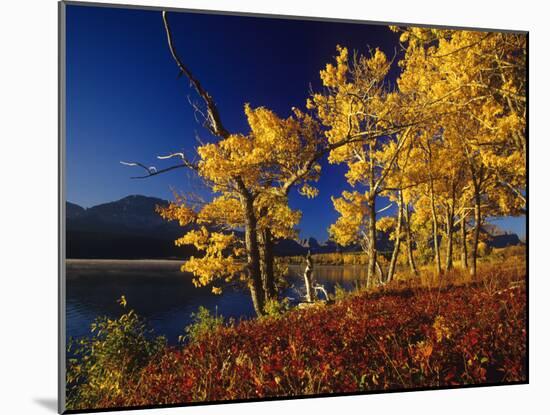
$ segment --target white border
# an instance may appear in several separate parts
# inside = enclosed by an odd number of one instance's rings
[[[2,108],[2,167],[1,240],[3,288],[0,301],[2,328],[0,355],[4,364],[1,377],[3,396],[2,413],[53,413],[55,409],[57,361],[57,179],[57,8],[55,0],[28,0],[3,4],[1,18],[2,60],[0,82]],[[381,21],[398,21],[473,27],[492,27],[530,31],[530,225],[530,276],[531,344],[530,357],[531,385],[471,389],[286,401],[143,411],[138,413],[164,413],[235,414],[280,413],[284,411],[332,414],[343,410],[349,413],[391,413],[456,414],[489,412],[502,414],[541,413],[547,408],[549,335],[547,330],[549,279],[546,264],[546,237],[550,236],[546,218],[546,169],[548,153],[547,120],[550,94],[547,79],[549,37],[543,3],[466,0],[457,2],[394,0],[390,2],[360,2],[353,0],[330,2],[281,0],[262,2],[240,0],[132,1],[134,5],[161,6]]]

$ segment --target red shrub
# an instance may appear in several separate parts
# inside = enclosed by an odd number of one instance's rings
[[[524,287],[491,294],[480,288],[454,287],[435,294],[427,289],[414,292],[352,296],[331,306],[322,306],[289,312],[284,318],[246,321],[232,327],[222,327],[198,342],[179,349],[170,347],[159,360],[152,361],[144,371],[138,385],[127,394],[124,405],[139,405],[239,399],[373,390],[524,381],[526,377],[526,295]]]

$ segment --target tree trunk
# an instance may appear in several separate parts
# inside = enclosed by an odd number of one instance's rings
[[[434,257],[437,273],[441,274],[442,269],[441,266],[440,251],[439,247],[438,230],[438,223],[435,205],[435,197],[433,184],[433,180],[434,179],[430,178],[430,192],[431,206],[433,229],[433,241]]]
[[[418,275],[418,271],[414,259],[412,241],[412,236],[410,224],[410,213],[408,203],[406,203],[404,207],[405,231],[406,229],[406,242],[408,261],[410,269],[415,275]]]
[[[446,245],[446,256],[445,271],[450,271],[453,267],[453,235],[452,218],[448,218],[449,223],[447,224]]]
[[[390,282],[393,278],[395,270],[400,248],[401,238],[402,216],[403,212],[403,200],[401,191],[399,191],[398,198],[398,211],[396,229],[396,234],[394,242],[394,246],[390,263],[387,276],[386,282]]]
[[[384,283],[386,281],[386,277],[384,273],[384,271],[378,260],[378,259],[374,262],[376,262],[375,267],[376,265],[376,270],[378,273],[379,279],[379,283],[380,285]]]
[[[306,290],[306,301],[310,302],[314,302],[316,297],[314,288],[312,275],[313,271],[313,263],[310,251],[308,251],[306,258],[306,268],[304,274],[304,282]]]
[[[377,261],[376,226],[376,209],[375,205],[376,200],[375,185],[375,170],[373,154],[374,148],[373,144],[369,142],[369,192],[367,198],[367,208],[369,221],[368,238],[369,242],[368,249],[369,250],[368,255],[369,256],[367,274],[367,288],[369,288],[375,274]]]
[[[453,233],[454,228],[453,223],[454,225],[454,202],[453,200],[449,209],[447,216],[446,253],[446,259],[445,270],[450,271],[453,267],[453,237],[454,231]]]
[[[464,217],[461,221],[461,246],[462,244],[461,258],[462,268],[466,270],[467,268],[468,270],[468,257],[467,238],[466,221],[466,217]]]
[[[264,302],[265,296],[263,292],[263,288],[261,278],[260,255],[257,234],[257,219],[254,210],[253,199],[248,192],[243,191],[241,194],[241,200],[245,213],[245,242],[247,254],[247,266],[249,273],[249,281],[248,283],[252,298],[254,308],[258,316],[264,315]]]
[[[249,288],[252,300],[254,309],[258,317],[265,315],[264,308],[264,300],[261,287],[257,280],[251,278],[248,283]]]
[[[266,302],[270,300],[276,299],[276,295],[274,269],[273,240],[270,229],[266,229],[261,233],[262,245],[261,243],[262,269],[262,284]]]
[[[377,254],[376,241],[376,217],[375,204],[374,197],[369,197],[367,204],[368,213],[369,217],[369,222],[368,237],[369,241],[368,250],[368,258],[367,283],[367,287],[370,287],[371,281],[373,281],[376,269],[376,258]]]
[[[475,277],[477,274],[477,264],[478,248],[479,238],[481,226],[481,197],[478,187],[475,191],[475,197],[474,195],[475,202],[474,211],[475,225],[473,238],[472,245],[472,260],[471,264],[470,275]]]

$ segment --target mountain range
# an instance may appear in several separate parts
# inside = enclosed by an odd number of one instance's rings
[[[183,259],[198,253],[192,246],[175,247],[174,240],[188,231],[175,222],[168,222],[162,219],[155,210],[156,206],[166,206],[169,202],[162,199],[138,195],[131,195],[119,200],[86,208],[70,202],[66,202],[66,248],[67,258],[87,258],[91,259],[102,258],[106,259],[171,258]],[[275,246],[275,255],[305,255],[308,250],[314,253],[327,253],[359,250],[359,246],[343,247],[332,241],[321,243],[313,237],[301,240],[293,240],[287,239],[278,241]],[[489,236],[490,246],[499,247],[519,244],[520,240],[516,234],[508,234],[493,225],[487,225],[484,230]],[[385,234],[380,234],[380,238],[377,242],[380,250],[391,250],[391,243]]]
[[[179,248],[174,245],[174,240],[185,232],[177,223],[164,221],[154,210],[157,205],[168,205],[167,201],[161,199],[137,195],[132,195],[119,200],[91,207],[86,209],[74,203],[66,202],[66,233],[67,237],[66,250],[67,258],[90,258],[121,259],[154,258],[175,258],[188,257],[196,253],[192,247],[183,247]]]

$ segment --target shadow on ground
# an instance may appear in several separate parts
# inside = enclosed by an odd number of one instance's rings
[[[57,399],[51,398],[36,398],[35,397],[34,402],[43,407],[51,411],[52,412],[57,413]]]

